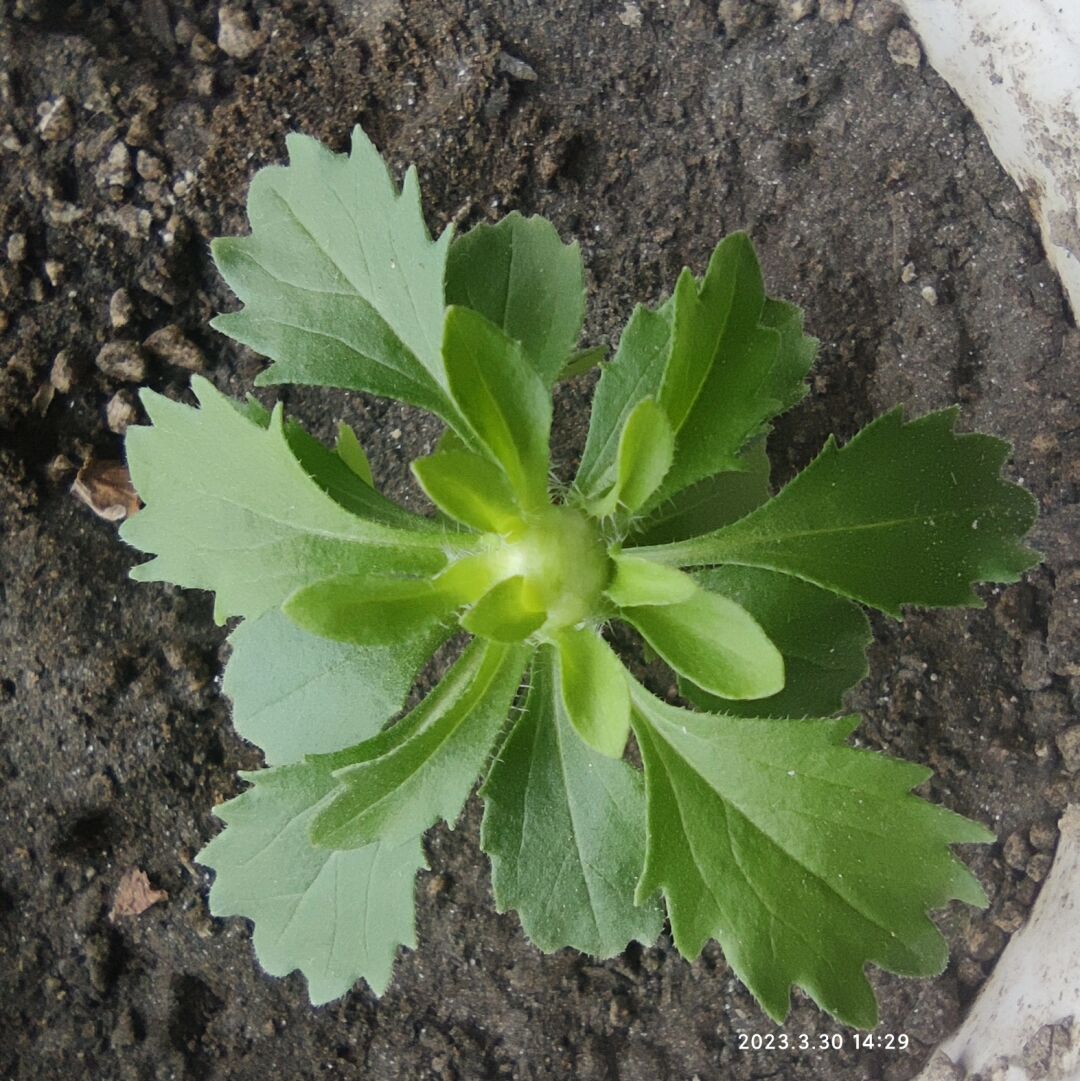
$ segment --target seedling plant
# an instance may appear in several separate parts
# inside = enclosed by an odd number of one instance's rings
[[[216,318],[215,328],[273,360],[256,383],[333,386],[399,400],[440,417],[446,434],[411,470],[436,512],[418,516],[378,493],[363,448],[347,426],[330,449],[275,409],[230,400],[195,376],[197,408],[144,392],[150,425],[128,430],[127,459],[145,508],[122,527],[126,541],[152,556],[133,576],[214,592],[218,621],[236,620],[224,681],[238,732],[263,750],[267,767],[242,774],[247,790],[215,810],[227,827],[198,856],[214,873],[210,910],[253,920],[255,952],[268,973],[304,972],[314,1004],[340,997],[360,978],[378,995],[387,987],[398,945],[416,946],[412,896],[426,831],[441,820],[453,827],[478,779],[495,898],[543,951],[569,947],[603,958],[658,938],[666,914],[677,951],[693,959],[711,938],[771,1018],[784,1018],[795,985],[846,1024],[872,1028],[877,1012],[865,965],[917,977],[941,972],[948,948],[927,913],[953,899],[984,906],[985,894],[949,845],[993,840],[987,829],[910,794],[928,770],[848,745],[859,718],[841,713],[844,693],[865,675],[870,629],[862,605],[899,618],[904,606],[978,606],[974,582],[1013,582],[1037,557],[1019,543],[1036,514],[1032,497],[999,475],[1009,448],[996,438],[956,432],[951,409],[908,421],[899,409],[878,418],[841,448],[832,438],[808,467],[773,496],[764,442],[772,419],[799,401],[816,349],[795,306],[766,296],[751,242],[737,233],[718,244],[701,278],[684,269],[662,305],[636,308],[598,382],[581,466],[567,484],[549,472],[552,386],[597,359],[578,347],[585,304],[580,253],[541,218],[518,216],[430,239],[413,168],[400,189],[360,128],[346,157],[298,134],[288,138],[290,165],[260,170],[249,190],[250,235],[216,240],[212,256],[244,308]],[[687,707],[656,696],[626,668],[608,640],[613,625],[627,626],[674,672]],[[398,716],[427,660],[448,641],[457,658],[417,706]]]

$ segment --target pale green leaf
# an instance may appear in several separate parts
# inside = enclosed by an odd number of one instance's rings
[[[443,534],[394,527],[349,513],[314,482],[289,447],[279,406],[266,428],[248,419],[206,380],[195,375],[191,384],[202,406],[196,410],[145,390],[141,398],[153,425],[128,428],[125,448],[133,482],[146,507],[123,524],[120,535],[132,546],[157,557],[132,569],[132,577],[142,581],[161,581],[215,591],[218,620],[235,615],[254,617],[278,605],[299,587],[334,574],[405,569],[414,572],[437,571],[445,562]]]
[[[632,512],[638,510],[660,485],[672,463],[674,451],[674,432],[663,410],[652,398],[644,398],[629,414],[621,434],[617,455],[616,478],[614,492],[617,505]]]
[[[634,726],[645,767],[648,802],[648,854],[638,896],[664,892],[676,947],[691,959],[710,938],[718,940],[730,965],[777,1024],[788,1014],[790,987],[799,986],[843,1023],[870,1029],[878,1019],[874,997],[863,971],[867,962],[904,975],[927,976],[939,974],[947,960],[947,944],[926,913],[954,898],[979,906],[986,903],[979,883],[950,853],[949,844],[993,840],[985,828],[909,795],[930,773],[920,767],[843,745],[858,720],[761,720],[698,714],[672,707],[635,687]]]
[[[217,917],[242,916],[254,921],[253,944],[261,965],[271,975],[284,976],[297,969],[306,975],[311,1003],[319,1005],[344,995],[358,979],[365,979],[374,994],[381,995],[389,984],[398,944],[415,948],[414,885],[416,871],[426,866],[420,838],[415,835],[397,846],[375,844],[342,852],[313,846],[309,839],[309,826],[335,785],[332,757],[240,775],[254,786],[214,811],[228,826],[195,859],[216,872],[209,896],[210,911]]]
[[[699,707],[735,715],[761,717],[823,717],[841,710],[844,693],[864,678],[868,670],[865,654],[873,636],[865,613],[857,604],[796,578],[757,568],[727,566],[699,571],[695,576],[702,585],[740,604],[757,621],[784,657],[785,681],[782,691],[770,697],[747,701],[722,700],[683,680],[680,684],[683,694]]]
[[[866,427],[841,449],[831,438],[818,458],[770,501],[737,522],[706,536],[637,552],[666,563],[682,566],[734,563],[789,573],[898,617],[904,604],[934,606],[982,604],[970,586],[978,581],[1011,582],[1038,560],[1034,553],[1018,543],[1033,523],[1038,506],[1027,492],[999,476],[1009,445],[986,435],[953,433],[954,410],[941,411],[907,423],[896,409]]]
[[[516,909],[526,935],[548,953],[568,946],[602,959],[621,953],[632,939],[651,945],[661,931],[663,916],[655,900],[636,905],[633,897],[645,854],[645,801],[641,774],[624,763],[595,752],[576,735],[562,706],[550,649],[545,649],[533,665],[525,707],[508,738],[504,741],[480,793],[486,802],[480,843],[491,858],[493,889],[498,910]]]
[[[447,312],[443,347],[447,373],[453,397],[477,441],[504,470],[524,510],[535,510],[547,503],[548,442],[551,419],[551,398],[547,388],[523,356],[521,346],[483,316],[465,307],[450,307]]]
[[[441,818],[453,827],[478,776],[482,772],[516,695],[529,654],[524,647],[474,641],[418,708],[378,736],[342,754],[349,761],[335,772],[338,787],[329,803],[319,813],[312,826],[311,839],[318,846],[352,849],[377,840],[395,844],[422,833]]]
[[[664,605],[680,603],[689,599],[699,591],[694,579],[682,571],[622,552],[614,558],[615,573],[611,582],[604,593],[617,607],[634,607],[644,605]]]
[[[562,630],[557,639],[559,686],[562,704],[571,723],[583,741],[600,754],[613,758],[621,758],[629,732],[630,704],[626,672],[620,660],[599,633],[588,628]]]
[[[260,384],[293,383],[335,386],[397,398],[433,411],[454,424],[440,352],[444,308],[443,279],[452,230],[447,229],[436,243],[431,241],[423,218],[415,169],[408,170],[400,193],[368,137],[356,127],[350,156],[333,154],[309,136],[288,136],[289,166],[264,168],[254,176],[247,199],[251,236],[214,240],[211,250],[222,276],[245,305],[243,311],[217,317],[214,327],[277,362],[257,379]]]
[[[254,620],[244,620],[229,637],[232,653],[225,670],[222,688],[232,701],[232,720],[238,733],[262,749],[269,765],[281,765],[301,760],[305,754],[330,753],[372,737],[401,709],[418,672],[439,642],[435,635],[379,647],[365,647],[331,641],[303,631],[280,612],[272,609]]]
[[[547,618],[547,612],[535,608],[532,594],[522,576],[512,576],[501,581],[481,597],[461,618],[460,623],[464,629],[478,636],[500,642],[521,642],[540,628]]]
[[[519,512],[513,491],[504,471],[487,459],[467,450],[447,450],[412,461],[411,469],[424,491],[437,507],[452,518],[474,529],[502,533],[520,524]]]
[[[703,689],[727,699],[757,699],[776,694],[784,687],[784,664],[782,656],[761,627],[745,609],[730,599],[699,588],[689,599],[663,606],[648,605],[620,609],[620,616],[636,628],[650,646],[671,668]]]
[[[467,307],[481,314],[521,344],[524,356],[548,387],[560,376],[577,343],[584,315],[584,286],[580,251],[577,243],[563,245],[550,221],[538,216],[526,218],[514,211],[493,225],[483,223],[453,240],[446,268],[446,303]]]
[[[391,645],[429,632],[448,619],[461,604],[453,591],[440,589],[435,579],[426,578],[399,578],[376,575],[343,575],[321,580],[298,589],[285,600],[282,609],[285,615],[300,628],[315,635],[338,642],[367,646]]]

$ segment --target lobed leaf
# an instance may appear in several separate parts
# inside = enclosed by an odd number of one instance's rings
[[[906,423],[899,408],[873,421],[841,449],[831,437],[819,457],[770,501],[733,524],[705,536],[636,552],[673,565],[694,566],[734,563],[788,573],[898,617],[904,604],[927,606],[978,606],[982,603],[970,587],[977,581],[1011,582],[1038,560],[1036,554],[1018,543],[1034,521],[1038,506],[1027,492],[999,476],[1009,445],[986,435],[953,433],[956,410],[944,410]]]
[[[247,205],[251,236],[215,239],[211,251],[222,276],[245,305],[242,311],[216,317],[211,325],[276,362],[256,380],[261,385],[292,383],[333,386],[396,398],[435,412],[456,427],[459,422],[450,400],[440,350],[444,312],[443,282],[452,229],[432,243],[423,218],[415,168],[408,169],[400,194],[380,156],[361,128],[354,128],[350,155],[333,154],[310,137],[293,134],[286,139],[291,164],[264,168],[252,180]]]
[[[414,883],[416,871],[426,865],[419,835],[394,846],[378,843],[345,851],[314,847],[309,840],[309,826],[335,786],[332,756],[240,775],[254,786],[214,811],[228,826],[199,853],[196,861],[216,871],[209,895],[210,910],[216,917],[242,916],[254,921],[253,943],[261,965],[271,975],[282,977],[298,969],[307,977],[310,1001],[316,1006],[344,995],[358,979],[365,979],[374,994],[381,995],[389,984],[398,944],[415,948]]]
[[[313,480],[290,446],[279,405],[266,427],[247,418],[206,380],[194,375],[191,384],[202,408],[194,409],[145,390],[141,397],[153,425],[131,427],[126,436],[126,452],[132,480],[146,507],[120,527],[123,540],[155,558],[132,569],[133,579],[164,582],[216,592],[215,614],[220,621],[234,614],[252,618],[280,604],[298,588],[334,574],[402,570],[418,573],[438,571],[445,563],[444,547],[450,538],[424,524],[404,528],[351,514]]]
[[[238,733],[262,749],[269,765],[299,762],[305,755],[334,752],[375,735],[402,707],[420,669],[438,644],[440,636],[430,635],[376,647],[354,645],[327,640],[302,630],[278,610],[271,610],[255,619],[242,621],[229,637],[232,652],[224,673],[222,688],[232,701],[232,721]]]
[[[624,763],[593,750],[574,732],[560,697],[551,647],[538,654],[531,671],[530,687],[522,713],[501,748],[480,793],[485,803],[480,845],[491,858],[493,888],[498,911],[516,909],[527,937],[548,953],[568,946],[603,959],[620,953],[632,939],[648,944],[656,940],[664,918],[653,899],[637,905],[633,897],[645,854],[645,805],[642,775]]]
[[[560,377],[578,341],[584,316],[584,286],[580,250],[577,242],[563,245],[550,221],[538,216],[526,218],[514,211],[493,225],[482,223],[455,239],[450,248],[446,271],[446,302],[477,311],[521,344],[523,355],[548,388]]]
[[[862,971],[868,962],[903,975],[927,976],[939,973],[947,961],[947,944],[926,913],[954,898],[985,907],[986,899],[976,879],[949,853],[949,844],[993,840],[985,828],[909,795],[930,773],[920,767],[843,745],[858,720],[760,720],[697,714],[666,705],[639,688],[634,691],[634,727],[644,762],[648,797],[648,851],[638,897],[664,892],[676,947],[692,959],[710,937],[718,940],[731,966],[777,1024],[788,1014],[790,986],[799,986],[843,1023],[871,1029],[878,1020],[874,995]]]

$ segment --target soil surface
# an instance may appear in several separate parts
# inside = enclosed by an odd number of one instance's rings
[[[229,10],[176,0],[5,0],[0,36],[0,1076],[20,1079],[499,1078],[604,1081],[909,1078],[957,1021],[1033,901],[1052,858],[1059,812],[1079,795],[1077,603],[1075,390],[1080,344],[1022,198],[995,162],[974,122],[943,82],[922,64],[882,3],[813,3],[736,0],[288,0]],[[262,362],[207,329],[209,315],[234,306],[207,256],[211,236],[244,230],[243,197],[254,169],[283,158],[286,132],[304,130],[341,149],[359,121],[398,169],[417,162],[432,228],[538,211],[583,245],[590,290],[589,343],[612,343],[636,300],[657,301],[685,263],[700,271],[723,233],[745,227],[761,251],[771,293],[800,302],[823,346],[809,396],[770,440],[780,481],[809,460],[830,431],[845,439],[877,412],[902,402],[916,413],[958,402],[963,423],[1014,442],[1010,471],[1040,499],[1043,565],[1011,589],[985,589],[986,609],[877,620],[871,676],[855,695],[862,743],[932,766],[927,796],[991,826],[1000,843],[963,853],[993,899],[986,913],[956,905],[940,914],[953,957],[940,979],[910,982],[876,973],[884,1033],[907,1034],[909,1050],[855,1050],[852,1035],[797,994],[784,1034],[838,1035],[842,1050],[741,1051],[739,1035],[776,1033],[712,946],[692,965],[678,958],[668,937],[603,964],[569,951],[545,957],[525,940],[514,915],[494,912],[473,799],[458,830],[435,829],[417,891],[420,950],[401,954],[392,988],[378,1001],[361,985],[337,1004],[311,1009],[301,976],[275,981],[257,970],[244,920],[213,921],[206,911],[207,874],[190,859],[218,828],[209,809],[238,790],[236,769],[256,767],[259,755],[232,733],[219,678],[227,652],[206,595],[128,582],[136,555],[70,490],[75,466],[122,458],[119,430],[138,413],[136,382],[184,397],[191,366],[241,396]],[[285,390],[286,402],[325,436],[339,418],[356,424],[382,486],[417,506],[405,464],[429,449],[437,428],[419,412],[363,397]],[[560,388],[557,448],[566,469],[581,449],[593,376]],[[168,896],[140,914],[109,920],[122,877],[137,869]]]

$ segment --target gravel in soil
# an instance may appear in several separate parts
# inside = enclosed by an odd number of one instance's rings
[[[907,1079],[957,1020],[1035,897],[1051,860],[1057,814],[1078,795],[1076,485],[1074,388],[1080,344],[1022,198],[999,169],[971,117],[913,49],[889,4],[730,0],[555,0],[550,4],[449,0],[264,0],[231,6],[170,0],[7,0],[0,15],[0,980],[0,1075],[15,1078],[441,1078],[596,1079]],[[1011,589],[985,589],[986,609],[876,621],[871,675],[851,703],[865,714],[859,742],[933,766],[925,795],[993,827],[1000,844],[964,853],[992,898],[986,913],[956,906],[940,914],[953,959],[940,979],[908,982],[876,973],[884,1031],[910,1035],[909,1052],[856,1051],[847,1033],[796,993],[788,1035],[845,1033],[843,1051],[740,1052],[737,1035],[773,1031],[714,946],[687,965],[667,939],[601,964],[568,951],[545,957],[525,941],[514,916],[494,913],[473,800],[458,830],[434,830],[418,888],[420,951],[401,954],[393,987],[378,1001],[361,986],[337,1004],[311,1010],[299,976],[276,982],[257,971],[244,921],[213,921],[205,909],[206,875],[190,858],[217,828],[209,809],[237,791],[236,769],[257,766],[257,755],[231,732],[218,678],[227,653],[206,596],[132,584],[115,525],[69,494],[77,468],[121,458],[120,431],[142,418],[132,391],[142,384],[183,397],[191,369],[242,395],[261,362],[207,329],[209,315],[233,304],[207,257],[211,236],[244,230],[243,195],[256,167],[283,158],[285,133],[302,129],[342,149],[360,121],[397,168],[417,162],[433,228],[539,211],[583,245],[590,291],[589,342],[612,343],[636,301],[656,302],[685,263],[700,270],[721,234],[745,227],[760,248],[771,292],[800,302],[823,346],[809,396],[770,440],[780,481],[808,461],[830,431],[845,439],[877,412],[901,402],[915,414],[958,401],[963,423],[1014,441],[1011,473],[1040,498],[1043,565]],[[438,434],[428,417],[383,400],[285,389],[284,399],[323,435],[347,419],[371,449],[377,480],[397,498],[420,507],[405,468]],[[569,471],[583,442],[592,377],[560,388],[556,442],[559,468]],[[138,870],[161,897],[136,915],[110,920],[121,883]]]

